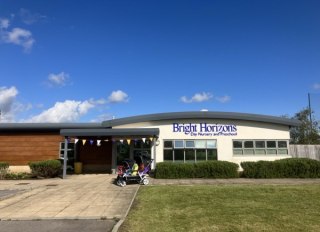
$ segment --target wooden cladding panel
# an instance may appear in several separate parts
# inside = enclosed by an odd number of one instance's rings
[[[38,145],[36,146],[45,147],[55,146],[60,143],[59,142],[51,141],[27,141],[23,142],[15,141],[10,141],[6,142],[0,142],[0,147],[17,147],[17,144],[20,147],[27,147],[34,146],[34,144]]]
[[[64,138],[56,133],[34,133],[30,134],[0,134],[0,161],[8,162],[11,165],[27,165],[31,161],[38,161],[42,160],[55,159],[59,158],[59,150],[60,142],[63,142]]]
[[[84,145],[80,144],[82,143],[77,143],[77,153],[78,151],[79,160],[85,164],[99,164],[103,165],[110,164],[111,166],[112,160],[112,141],[107,142],[103,141],[102,140],[101,145],[102,146],[90,145],[91,144],[87,143]]]

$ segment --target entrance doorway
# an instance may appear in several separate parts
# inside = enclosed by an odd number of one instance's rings
[[[130,140],[130,144],[125,140],[121,142],[117,141],[116,151],[117,157],[116,161],[117,165],[121,165],[123,160],[127,159],[131,159],[132,160],[137,156],[143,155],[150,159],[151,157],[151,150],[152,142],[149,138],[144,141],[141,139],[137,139],[133,140]]]

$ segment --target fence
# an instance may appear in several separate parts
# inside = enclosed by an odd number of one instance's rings
[[[290,145],[289,147],[290,151],[290,155],[295,158],[308,158],[318,160],[320,161],[320,145]]]

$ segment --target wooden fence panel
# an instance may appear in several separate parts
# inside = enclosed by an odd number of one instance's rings
[[[318,160],[320,161],[320,145],[290,145],[289,147],[290,151],[290,155],[295,158],[308,158]]]

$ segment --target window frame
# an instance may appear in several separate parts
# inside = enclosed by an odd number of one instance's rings
[[[266,140],[260,139],[233,139],[232,142],[233,156],[274,156],[289,155],[289,140],[279,139],[264,139]],[[253,148],[246,148],[244,143],[249,141],[253,141]],[[238,147],[235,147],[235,142],[242,143],[242,148]],[[258,141],[259,142],[264,142],[264,147],[257,146]],[[280,148],[279,143],[284,143],[285,141],[286,147],[281,147]],[[253,149],[253,153],[249,153],[249,151],[252,151]],[[275,145],[273,144],[269,144],[271,143],[275,143]]]
[[[163,161],[166,162],[182,162],[186,163],[197,162],[201,162],[208,161],[208,151],[214,150],[213,151],[215,155],[214,156],[218,159],[217,139],[198,139],[200,140],[193,139],[195,140],[189,139],[164,139],[162,144],[166,144],[166,143],[171,141],[172,143],[172,147],[169,147],[164,145],[163,148]],[[172,151],[172,160],[165,160],[165,154],[164,156],[165,151]],[[193,153],[194,159],[185,159],[187,158],[187,154],[186,153],[191,151],[195,152]],[[183,160],[175,160],[178,152],[180,157],[181,156],[180,152],[183,151],[183,156],[184,156]],[[183,147],[181,146],[176,146],[176,142],[181,142],[179,141],[183,141]],[[201,159],[197,160],[197,151],[201,152]],[[193,142],[193,146],[188,146],[188,142]],[[197,146],[197,145],[198,140],[199,141],[201,146]],[[205,153],[205,158],[203,152],[203,150]]]

